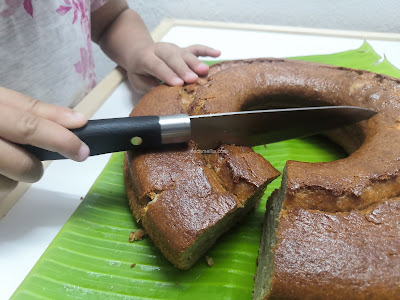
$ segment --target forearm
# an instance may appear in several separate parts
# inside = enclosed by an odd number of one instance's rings
[[[130,62],[133,61],[133,57],[140,55],[140,51],[153,43],[151,36],[140,16],[134,11],[126,7],[123,11],[119,13],[113,21],[105,28],[101,35],[98,35],[98,39],[93,41],[98,43],[103,51],[108,56],[119,65],[126,69],[130,69]]]

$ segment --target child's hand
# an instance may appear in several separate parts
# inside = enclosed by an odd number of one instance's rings
[[[40,179],[43,172],[43,168],[41,162],[35,157],[13,143],[25,144],[29,144],[49,150],[58,152],[67,157],[76,161],[82,161],[86,159],[89,154],[89,148],[77,137],[66,128],[78,128],[84,126],[87,120],[84,116],[70,109],[40,102],[15,91],[0,87],[0,196],[16,185],[17,181],[34,182]]]
[[[91,28],[92,38],[110,58],[127,71],[129,79],[134,89],[140,92],[145,92],[158,85],[159,83],[158,79],[168,84],[173,86],[196,82],[199,76],[208,74],[208,66],[200,62],[197,56],[206,56],[217,57],[220,55],[220,51],[201,45],[194,45],[186,48],[182,48],[170,43],[154,43],[152,38],[143,21],[137,13],[129,8],[126,0],[113,0],[108,2],[100,8],[91,14]]]
[[[172,86],[178,86],[187,83],[194,83],[198,80],[198,76],[203,76],[208,73],[209,67],[198,59],[198,56],[204,56],[217,57],[220,55],[220,51],[201,45],[193,45],[186,48],[181,48],[174,44],[159,42],[161,43],[152,43],[148,46],[137,50],[132,58],[128,67],[127,66],[128,77],[135,90],[141,92],[146,92],[159,84],[158,79]]]

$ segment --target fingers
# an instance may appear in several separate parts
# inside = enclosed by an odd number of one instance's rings
[[[36,157],[18,146],[14,143],[24,144],[28,144],[59,153],[68,158],[78,161],[82,161],[86,159],[90,151],[88,147],[75,135],[68,128],[77,128],[81,127],[87,123],[87,119],[81,114],[77,113],[70,109],[56,106],[40,102],[20,93],[1,87],[0,88],[0,195],[8,193],[16,185],[18,181],[31,182],[39,181],[43,173],[43,168],[42,164]]]
[[[218,57],[221,52],[207,46],[197,45],[190,46],[186,48],[182,48],[170,43],[157,43],[140,50],[140,60],[134,57],[128,67],[128,76],[133,87],[140,92],[146,92],[158,84],[155,80],[150,79],[151,76],[159,79],[169,85],[174,86],[179,86],[185,83],[195,83],[198,79],[199,75],[203,76],[208,73],[209,67],[200,61],[197,56],[205,56]]]
[[[189,52],[186,52],[184,56],[183,57],[186,64],[190,69],[192,74],[196,74],[200,75],[201,76],[207,75],[209,68],[206,64],[200,61],[196,56]],[[198,77],[197,75],[194,81],[188,81],[184,80],[188,83],[193,83],[197,81]]]
[[[184,82],[191,83],[196,82],[199,76],[190,69],[185,60],[190,53],[183,53],[181,49],[174,45],[166,47],[158,48],[157,47],[155,53],[159,61],[152,66],[154,66],[152,71],[155,73],[152,75],[157,77],[165,82],[170,85],[176,86],[177,85],[183,85]]]
[[[89,154],[89,148],[75,135],[64,127],[50,120],[43,118],[41,118],[29,112],[18,110],[13,107],[5,105],[0,109],[0,137],[11,142],[23,144],[29,144],[52,151],[57,152],[68,158],[78,161],[83,161]]]
[[[210,55],[217,56],[221,53],[214,49],[205,46],[197,45],[191,46],[185,49],[183,49],[173,44],[165,43],[157,43],[155,49],[155,54],[164,64],[159,63],[157,64],[153,64],[154,67],[152,75],[161,79],[171,85],[181,85],[184,83],[176,79],[175,75],[187,83],[195,83],[198,79],[198,75],[206,75],[208,72],[208,66],[201,62],[197,57],[197,55]],[[158,76],[164,77],[162,79]]]
[[[25,153],[25,151],[18,147],[14,144],[0,138],[0,168],[1,172],[0,177],[0,183],[7,181],[1,177],[6,177],[12,181],[35,182],[39,180],[43,174],[43,165],[37,158],[32,155]]]
[[[183,85],[184,81],[179,74],[175,71],[178,70],[182,67],[182,60],[174,51],[156,50],[155,55],[148,60],[148,68],[147,73],[154,77],[159,79],[172,86]],[[177,66],[173,68],[170,67],[174,64]]]
[[[217,50],[207,46],[201,45],[192,45],[186,48],[186,49],[194,55],[198,57],[199,56],[204,56],[215,57],[213,58],[218,57],[221,55],[221,51]]]
[[[193,45],[186,48],[186,50],[191,54],[186,60],[187,63],[190,68],[195,72],[200,75],[205,75],[208,73],[209,67],[198,59],[197,57],[200,56],[219,57],[221,53],[220,51],[206,46],[200,45]]]
[[[41,118],[47,119],[63,126],[70,129],[77,128],[84,126],[87,122],[87,120],[85,116],[68,108],[53,105],[38,101],[18,92],[8,89],[0,87],[0,108],[4,105],[15,108],[15,109],[27,112],[37,116]]]

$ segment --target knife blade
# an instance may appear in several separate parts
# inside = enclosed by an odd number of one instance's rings
[[[195,141],[200,149],[214,149],[223,144],[231,144],[249,146],[259,145],[313,135],[355,123],[372,117],[376,112],[368,109],[350,106],[326,106],[322,107],[312,107],[277,109],[247,111],[189,116],[185,114],[161,116],[146,116],[108,119],[90,120],[84,127],[70,130],[89,146],[91,156],[107,153],[146,148],[157,148],[164,145],[171,144],[186,143],[190,140]],[[18,145],[42,160],[49,160],[66,159],[60,154],[30,145]]]

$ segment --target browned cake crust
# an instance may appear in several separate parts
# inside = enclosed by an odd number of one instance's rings
[[[195,145],[192,141],[186,148],[178,148],[155,152],[128,153],[125,163],[124,172],[127,196],[135,219],[142,224],[148,234],[165,256],[177,267],[181,269],[188,269],[210,248],[221,234],[228,230],[248,212],[258,204],[268,183],[279,176],[279,172],[274,168],[260,155],[253,152],[251,148],[226,145],[219,148],[215,153],[204,155],[199,152]]]
[[[292,298],[317,299],[340,298],[344,299],[369,297],[379,299],[392,297],[400,292],[398,283],[400,246],[400,229],[398,225],[398,210],[392,207],[383,217],[389,222],[384,226],[369,222],[362,224],[361,220],[367,217],[367,210],[384,204],[400,194],[399,160],[400,130],[400,80],[390,77],[369,72],[306,62],[276,60],[260,63],[253,61],[249,67],[243,67],[243,74],[256,79],[253,83],[243,82],[234,74],[232,81],[250,93],[245,96],[256,100],[245,102],[245,108],[253,108],[314,105],[318,104],[359,106],[376,110],[378,114],[369,120],[328,134],[330,138],[342,146],[351,154],[347,158],[333,162],[315,164],[292,161],[286,163],[281,190],[272,197],[264,225],[255,284],[254,298]],[[336,218],[331,224],[321,223],[321,218]],[[264,71],[253,69],[254,64],[263,65]],[[381,244],[363,248],[367,240],[371,243]],[[336,246],[341,243],[343,247],[340,254]],[[314,237],[314,243],[309,244],[308,237]],[[300,222],[297,216],[300,212],[303,217]],[[342,276],[346,272],[352,272],[346,276]]]
[[[348,212],[332,213],[298,208],[290,211],[282,210],[277,235],[278,242],[275,247],[274,263],[275,263],[274,275],[272,279],[270,298],[301,299],[398,299],[400,291],[400,259],[399,255],[400,239],[399,231],[400,221],[400,198],[394,198],[375,204],[364,210],[355,210]]]
[[[268,183],[281,174],[261,156],[257,154],[250,148],[224,145],[210,154],[203,154],[192,141],[187,147],[170,148],[162,151],[128,152],[124,166],[125,182],[128,199],[134,216],[143,226],[156,245],[175,266],[181,269],[188,269],[211,247],[219,236],[229,229],[258,204]],[[226,103],[225,109],[217,108],[213,111],[202,107],[203,89],[207,90],[212,82],[211,76],[225,67],[221,64],[211,69],[208,78],[201,78],[198,83],[179,87],[160,86],[146,94],[132,111],[131,116],[176,114],[178,113],[201,114],[224,111],[238,111],[242,109],[234,102]]]
[[[399,168],[400,122],[400,80],[374,73],[314,63],[276,59],[257,59],[221,63],[211,67],[208,77],[202,79],[196,84],[173,88],[164,86],[154,89],[139,102],[132,115],[180,113],[199,114],[266,108],[318,105],[352,105],[373,109],[380,112],[369,120],[328,134],[330,138],[344,147],[350,154],[347,158],[334,162],[314,164],[290,161],[286,164],[281,190],[270,200],[261,243],[254,298],[314,298],[318,299],[353,297],[391,298],[393,289],[399,294],[399,285],[393,286],[393,272],[398,272],[400,250],[399,239],[399,226],[394,223],[399,212],[393,198],[400,194]],[[146,224],[145,218],[151,221],[149,227],[157,228],[157,217],[171,215],[173,220],[186,224],[184,219],[160,203],[159,186],[165,187],[175,181],[170,173],[180,159],[173,159],[169,151],[165,161],[175,161],[170,165],[165,165],[167,172],[150,171],[163,162],[164,153],[129,154],[125,168],[128,195],[135,217]],[[221,215],[234,216],[234,201],[238,206],[238,191],[247,188],[237,188],[228,182],[238,182],[233,173],[225,172],[215,164],[220,159],[203,157],[198,159],[208,168],[203,174],[213,174],[223,190],[217,184],[209,191],[218,199],[216,209],[221,211]],[[174,245],[165,246],[162,241],[153,238],[167,257],[183,251],[195,243],[198,233],[189,229],[189,233]],[[385,226],[362,220],[371,216],[374,209],[386,209],[388,214],[382,214]],[[218,228],[200,208],[198,223],[200,230]],[[151,203],[161,207],[150,217],[148,205],[143,208],[143,199],[149,199],[152,195],[158,198]],[[185,183],[197,182],[197,173],[193,169],[187,176]],[[362,242],[364,235],[369,243],[382,243],[379,247],[364,247]],[[307,247],[307,236],[324,241]],[[350,262],[350,268],[353,275],[343,276],[345,262]],[[389,242],[376,235],[380,230],[386,232],[382,235],[395,237]],[[195,161],[186,154],[196,147],[189,144],[189,150],[184,150],[184,160]],[[351,243],[343,248],[344,254],[340,255],[334,245]],[[168,234],[168,228],[155,232],[154,237]],[[172,206],[179,211],[184,210],[187,202]],[[377,272],[379,268],[385,268],[392,263],[388,273]],[[371,259],[366,261],[357,260],[358,253]],[[310,259],[317,261],[320,268],[313,268]],[[297,243],[303,252],[300,256],[295,250]],[[372,280],[373,275],[365,275],[366,270],[376,274],[376,278]],[[286,269],[291,270],[293,276],[281,272]],[[371,294],[370,282],[375,288],[375,294]],[[235,201],[229,200],[229,196],[236,195]],[[330,218],[336,221],[319,223]],[[335,296],[326,290],[335,290]],[[292,282],[298,277],[300,284]],[[354,292],[358,287],[362,287],[358,293]],[[303,276],[310,276],[309,282]],[[374,264],[368,269],[367,263]],[[250,184],[249,179],[241,179]],[[297,288],[289,290],[293,284]],[[310,269],[315,274],[309,275]]]

